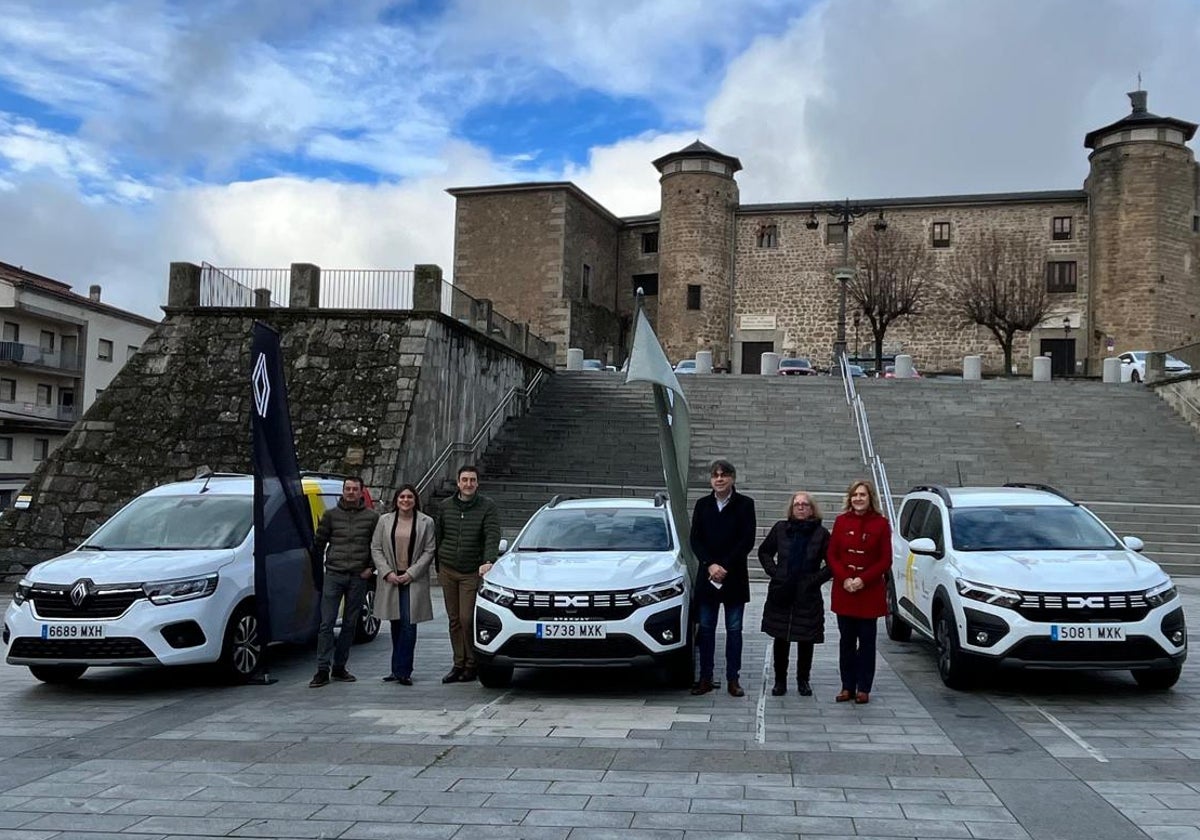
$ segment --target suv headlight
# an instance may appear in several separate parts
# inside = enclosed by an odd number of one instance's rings
[[[142,589],[149,600],[154,604],[162,605],[208,597],[217,589],[218,577],[217,573],[205,576],[187,579],[143,583]]]
[[[1014,609],[1021,603],[1022,597],[1019,592],[985,584],[976,583],[960,578],[955,581],[957,590],[962,597],[999,607]]]
[[[21,581],[17,585],[13,595],[13,605],[21,605],[28,599],[32,588],[30,584],[25,581]]]
[[[479,596],[500,606],[505,607],[511,607],[515,601],[516,595],[512,590],[490,583],[485,580],[481,584],[479,591]]]
[[[657,584],[642,590],[632,593],[631,599],[637,606],[642,607],[661,602],[681,595],[684,591],[684,580],[682,576],[668,582]]]
[[[1173,581],[1169,579],[1145,591],[1144,596],[1147,604],[1153,607],[1158,607],[1178,597],[1178,593]]]

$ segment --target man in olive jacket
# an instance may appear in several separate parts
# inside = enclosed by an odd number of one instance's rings
[[[357,680],[346,668],[351,646],[354,640],[366,591],[374,571],[371,549],[372,536],[379,517],[375,511],[364,503],[361,478],[351,477],[344,480],[341,498],[336,506],[323,513],[316,530],[313,551],[318,560],[324,560],[320,626],[318,636],[317,670],[309,685],[314,688],[329,685],[331,658],[333,681],[352,682]],[[342,625],[334,645],[334,627],[344,598]]]
[[[469,682],[476,680],[476,667],[474,655],[474,609],[479,580],[492,566],[497,556],[501,530],[497,506],[492,500],[478,493],[478,471],[474,466],[464,465],[457,472],[457,494],[444,501],[435,518],[435,532],[440,581],[442,585],[453,653],[453,667],[442,679],[442,683]]]

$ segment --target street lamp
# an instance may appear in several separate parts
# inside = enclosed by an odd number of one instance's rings
[[[854,276],[854,268],[850,265],[849,250],[850,227],[856,219],[874,213],[879,213],[872,227],[877,231],[885,231],[888,223],[884,218],[883,209],[862,204],[853,203],[847,198],[844,202],[833,204],[819,204],[811,206],[809,219],[805,224],[807,229],[816,231],[819,227],[817,213],[824,215],[841,226],[843,234],[842,251],[842,266],[835,270],[834,275],[839,287],[837,334],[833,349],[834,365],[840,376],[841,370],[841,360],[846,354],[846,303],[847,285]]]
[[[853,323],[855,331],[855,362],[860,364],[861,346],[859,340],[859,330],[862,314],[861,310],[856,310],[853,317]]]

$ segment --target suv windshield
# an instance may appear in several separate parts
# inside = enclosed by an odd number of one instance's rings
[[[214,495],[199,496],[144,496],[135,500],[116,514],[87,540],[83,547],[103,550],[198,549],[227,549],[236,547],[245,539],[252,525],[253,515],[252,496]]]
[[[962,551],[1051,550],[1103,550],[1123,548],[1097,520],[1082,508],[1062,506],[992,507],[955,508],[949,511],[952,541],[955,549]]]
[[[665,513],[662,509],[576,508],[572,509],[548,509],[535,516],[520,539],[515,550],[532,551],[665,551],[673,548]]]

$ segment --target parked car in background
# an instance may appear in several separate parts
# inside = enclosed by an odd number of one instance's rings
[[[867,375],[862,366],[855,364],[848,364],[848,368],[851,378],[865,378]]]
[[[696,363],[695,359],[685,359],[678,362],[674,367],[674,371],[677,375],[682,374],[696,374]]]
[[[1150,351],[1129,351],[1118,356],[1122,364],[1122,381],[1131,381],[1136,383],[1145,381],[1147,357]],[[1188,364],[1170,354],[1166,354],[1165,367],[1167,376],[1177,376],[1190,374],[1193,370]]]
[[[802,376],[815,376],[819,373],[812,365],[809,359],[801,357],[794,358],[785,358],[780,360],[778,372],[779,375]]]
[[[602,372],[606,369],[604,363],[598,359],[584,359],[582,362],[582,370],[587,371],[593,371]]]
[[[884,378],[889,379],[897,378],[895,374],[895,364],[889,364],[884,367]],[[912,373],[910,378],[923,378],[915,366],[912,369]]]

